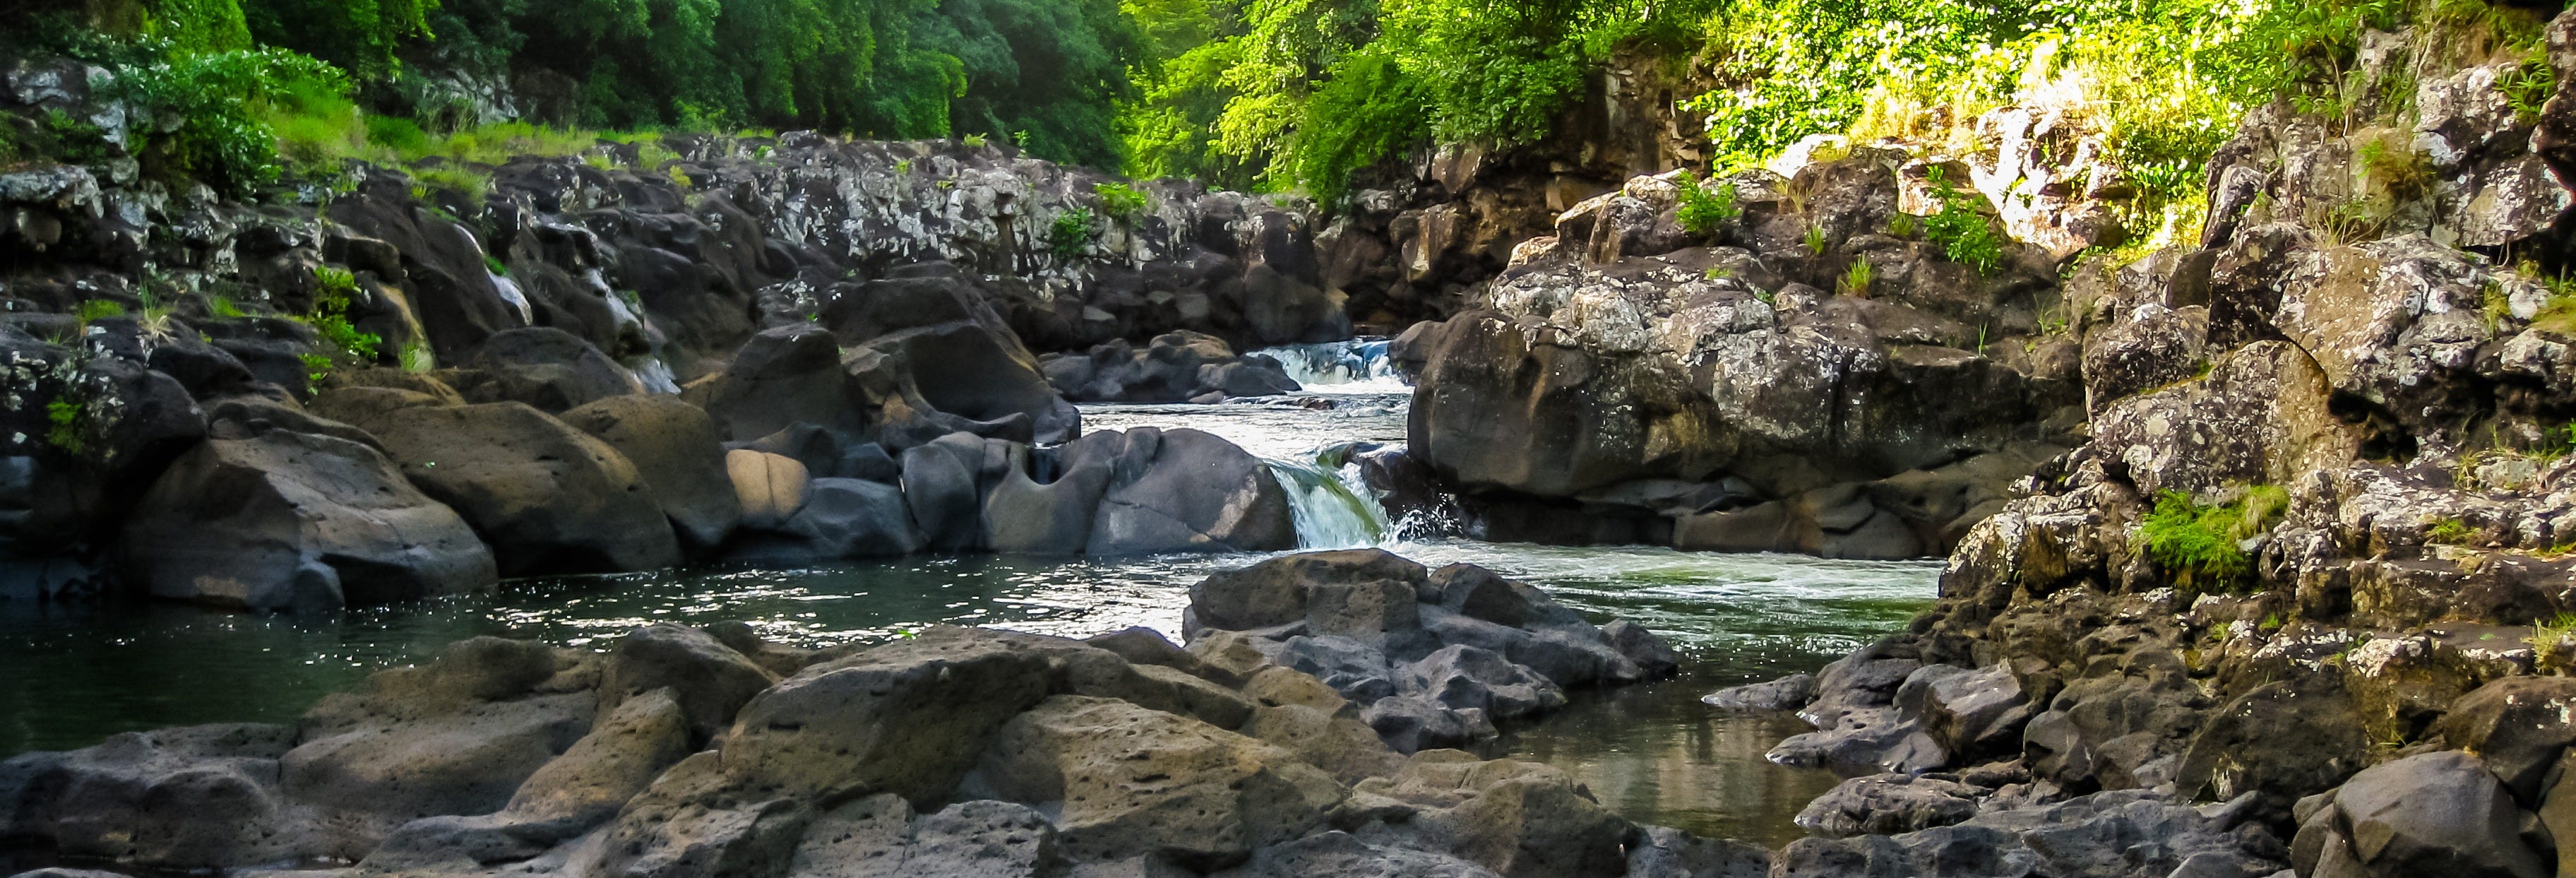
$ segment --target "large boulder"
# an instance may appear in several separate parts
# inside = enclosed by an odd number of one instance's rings
[[[1295,547],[1297,538],[1286,494],[1262,461],[1223,439],[1194,429],[1164,430],[1149,427],[1089,434],[1064,447],[1060,465],[1068,472],[1096,462],[1107,465],[1113,474],[1098,509],[1085,551],[1093,556],[1106,556],[1177,552],[1273,551]]]
[[[362,856],[407,822],[431,817],[488,814],[507,807],[522,784],[590,732],[598,706],[592,691],[549,685],[568,660],[540,644],[482,638],[454,643],[431,665],[377,673],[360,692],[329,695],[300,721],[299,744],[280,758],[279,775],[285,794],[311,810],[307,825],[313,854],[353,858]]]
[[[268,610],[375,604],[489,588],[497,580],[493,555],[455,511],[420,492],[375,448],[335,437],[275,429],[219,435],[181,457],[155,483],[126,522],[127,567],[139,585],[158,597]]]
[[[645,390],[635,378],[588,341],[553,327],[527,327],[497,332],[486,339],[470,364],[470,379],[459,382],[458,390],[474,402],[517,401],[555,414],[609,397],[641,393]]]
[[[2329,876],[2451,875],[2481,878],[2536,878],[2553,874],[2553,869],[2523,841],[2524,820],[2509,792],[2477,758],[2455,751],[2441,751],[2415,755],[2362,770],[2333,793],[2331,808],[2305,822],[2293,847],[2303,858],[2312,856],[2314,875]]]
[[[1060,840],[1070,855],[1079,860],[1116,860],[1141,855],[1164,857],[1196,869],[1211,869],[1241,861],[1257,848],[1294,839],[1318,824],[1344,793],[1331,776],[1297,760],[1284,750],[1201,722],[1115,700],[1058,695],[1014,719],[996,734],[971,783],[1003,798],[1028,803],[1055,814]]]
[[[216,725],[119,734],[94,747],[66,753],[28,753],[0,763],[0,839],[40,846],[62,856],[116,862],[130,867],[195,869],[278,858],[289,853],[279,837],[291,807],[277,788],[278,758],[294,745],[294,730],[272,725]]]
[[[1049,694],[1053,685],[1047,657],[1028,652],[1007,639],[965,629],[934,627],[919,635],[808,668],[749,701],[721,745],[727,775],[746,785],[823,797],[891,791],[919,804],[940,801],[974,763],[995,731]]]
[[[803,421],[849,437],[861,436],[867,427],[867,401],[842,371],[839,341],[831,331],[811,324],[797,323],[766,329],[745,342],[724,370],[690,386],[686,397],[706,410],[727,440],[746,441],[758,439]]]
[[[405,408],[385,415],[377,432],[407,477],[425,493],[455,508],[489,543],[503,575],[649,570],[676,564],[681,555],[670,522],[634,464],[608,444],[522,403],[498,403],[466,406]]]
[[[742,517],[742,504],[729,474],[726,451],[711,419],[699,408],[669,396],[634,394],[601,399],[567,411],[561,417],[568,424],[602,440],[632,462],[644,480],[653,499],[671,521],[674,531],[694,549],[703,551],[722,544]]]

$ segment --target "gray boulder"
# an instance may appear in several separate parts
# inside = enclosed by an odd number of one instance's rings
[[[2412,756],[2361,770],[2334,793],[2332,810],[2339,819],[2306,823],[2293,848],[2319,850],[2315,875],[2336,877],[2438,875],[2483,878],[2541,878],[2555,871],[2522,840],[2523,817],[2506,788],[2477,758],[2455,751],[2440,751]]]
[[[126,521],[127,570],[151,595],[262,610],[311,609],[382,603],[491,588],[497,578],[493,556],[455,511],[417,490],[377,449],[337,437],[271,429],[253,434],[218,436],[179,458],[149,490]]]
[[[408,479],[424,493],[454,508],[491,546],[502,575],[634,571],[668,567],[680,561],[679,546],[668,519],[635,465],[611,446],[525,404],[510,402],[470,406],[408,408],[386,414],[377,433]]]
[[[602,440],[636,466],[654,501],[670,520],[676,533],[691,548],[701,553],[721,545],[742,517],[741,501],[728,475],[727,454],[713,421],[701,409],[669,396],[637,394],[605,398],[572,409],[560,416],[567,424]]]
[[[1107,463],[1113,474],[1098,510],[1086,551],[1091,556],[1109,556],[1173,552],[1275,551],[1295,547],[1297,539],[1285,492],[1261,461],[1229,442],[1201,431],[1136,428],[1123,432],[1092,433],[1066,445],[1061,458],[1067,472],[1094,461]]]

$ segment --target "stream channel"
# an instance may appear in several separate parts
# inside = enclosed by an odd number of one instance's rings
[[[983,556],[910,558],[803,569],[704,569],[509,582],[493,593],[355,610],[325,619],[248,615],[161,604],[0,604],[0,758],[23,751],[82,748],[116,732],[211,722],[290,722],[326,693],[352,688],[371,670],[423,661],[454,640],[488,633],[603,649],[636,625],[744,620],[770,639],[807,646],[887,639],[933,623],[983,625],[1079,638],[1142,624],[1177,638],[1188,587],[1213,572],[1245,566],[1267,556],[1234,554],[1067,561]],[[1633,820],[1778,846],[1804,834],[1789,819],[1836,780],[1824,771],[1773,766],[1762,754],[1782,737],[1807,729],[1792,717],[1717,714],[1697,701],[1711,689],[1813,669],[1901,626],[1933,599],[1939,563],[1833,561],[1787,555],[1686,553],[1641,546],[1565,548],[1421,536],[1411,522],[1391,522],[1351,470],[1318,466],[1324,451],[1353,442],[1403,443],[1410,390],[1386,368],[1384,341],[1360,341],[1270,350],[1326,409],[1275,399],[1207,405],[1084,405],[1085,428],[1190,427],[1218,434],[1268,460],[1291,496],[1305,549],[1379,546],[1430,566],[1467,561],[1537,585],[1598,621],[1626,617],[1665,636],[1685,657],[1678,677],[1617,690],[1577,692],[1568,706],[1484,746],[1485,754],[1547,761],[1575,773],[1604,804]]]

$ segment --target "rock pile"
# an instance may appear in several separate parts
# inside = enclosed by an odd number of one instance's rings
[[[1241,666],[1266,661],[1313,675],[1359,709],[1361,718],[1400,752],[1459,746],[1496,734],[1495,723],[1530,716],[1562,706],[1566,689],[1631,683],[1668,674],[1677,667],[1675,653],[1654,634],[1623,620],[1598,628],[1534,587],[1464,563],[1432,570],[1381,549],[1297,554],[1214,576],[1193,587],[1183,627],[1195,648]]]

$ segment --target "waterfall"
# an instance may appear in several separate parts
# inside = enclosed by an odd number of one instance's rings
[[[1409,393],[1411,389],[1395,371],[1389,359],[1389,341],[1381,338],[1280,346],[1254,351],[1255,355],[1269,356],[1282,364],[1287,375],[1311,393]]]
[[[1356,466],[1343,462],[1348,444],[1325,447],[1309,461],[1264,460],[1288,497],[1301,549],[1343,549],[1375,546],[1386,540],[1392,531],[1386,512],[1370,490],[1360,483]]]

